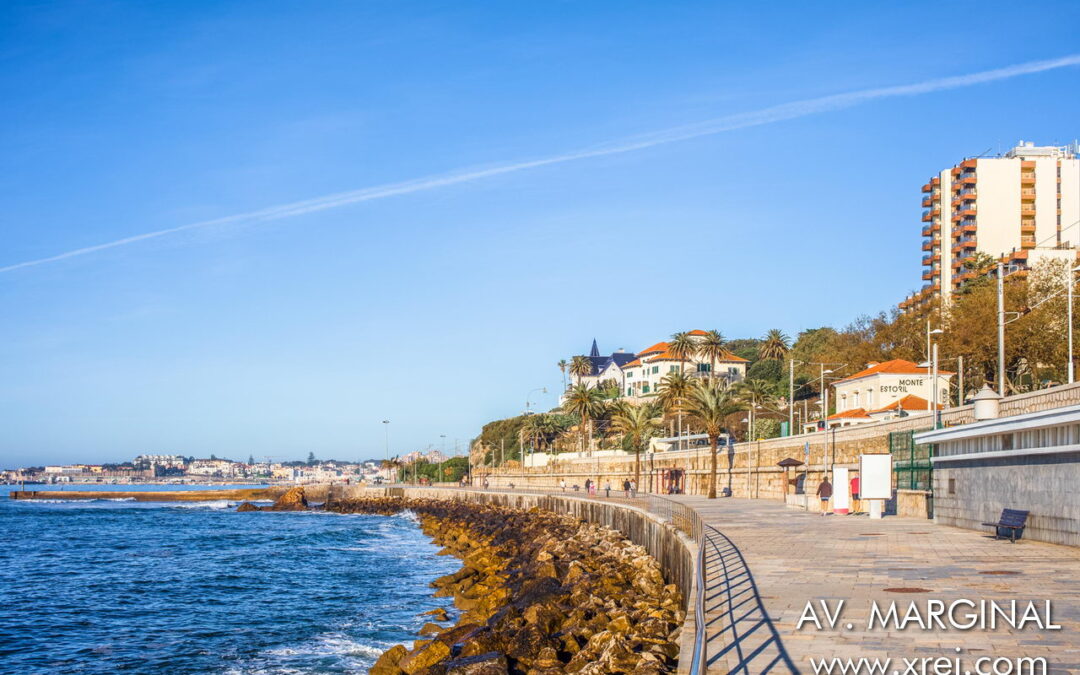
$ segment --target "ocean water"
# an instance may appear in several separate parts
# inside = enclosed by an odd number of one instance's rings
[[[10,500],[0,488],[0,673],[194,673],[253,674],[364,673],[386,647],[415,639],[425,611],[441,606],[454,613],[448,598],[433,599],[427,582],[460,567],[455,558],[441,557],[408,514],[393,517],[315,513],[238,513],[225,501],[174,504],[112,501],[42,503]]]

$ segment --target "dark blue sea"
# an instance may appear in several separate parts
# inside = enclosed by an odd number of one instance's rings
[[[419,614],[441,605],[454,613],[448,599],[434,599],[427,582],[460,567],[455,558],[435,556],[436,550],[409,515],[391,517],[318,513],[238,513],[225,501],[198,503],[152,503],[112,501],[41,503],[9,500],[6,487],[0,487],[0,673],[146,673],[297,674],[366,672],[386,647],[413,640],[425,619]]]

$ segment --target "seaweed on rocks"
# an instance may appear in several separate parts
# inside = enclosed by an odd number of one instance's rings
[[[424,532],[447,553],[462,560],[462,569],[431,582],[437,596],[452,597],[460,614],[454,626],[424,625],[423,638],[408,646],[398,645],[384,652],[370,672],[379,675],[493,675],[497,673],[532,675],[623,673],[641,675],[675,672],[678,655],[678,637],[684,616],[681,596],[675,584],[666,584],[657,561],[613,530],[536,508],[527,511],[495,505],[451,500],[374,497],[334,502],[330,511],[390,515],[406,510],[416,513]]]

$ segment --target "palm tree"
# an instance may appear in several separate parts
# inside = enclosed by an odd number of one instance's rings
[[[759,348],[759,357],[764,360],[782,360],[786,355],[790,347],[790,338],[779,329],[772,329],[767,332]]]
[[[635,455],[635,483],[640,486],[640,454],[649,438],[653,437],[662,426],[659,406],[654,402],[648,402],[641,405],[635,405],[622,401],[617,404],[612,415],[611,426],[612,430],[623,435],[630,443]]]
[[[566,373],[568,368],[570,364],[565,359],[561,359],[557,364],[562,374],[563,384],[565,392],[566,389]]]
[[[688,332],[679,332],[673,334],[668,344],[667,351],[680,362],[680,373],[684,372],[684,363],[698,352],[698,343],[692,338]]]
[[[711,447],[710,480],[707,498],[716,499],[718,439],[724,428],[725,418],[741,408],[731,395],[729,388],[723,383],[700,380],[696,380],[693,385],[684,404],[687,413],[704,428]]]
[[[700,342],[697,343],[697,353],[703,358],[708,358],[710,363],[709,378],[714,378],[716,360],[722,358],[727,354],[726,341],[720,332],[716,330],[709,330]]]
[[[585,435],[588,434],[591,440],[591,429],[587,427],[591,424],[591,419],[600,413],[603,405],[600,391],[585,384],[578,384],[571,387],[564,398],[563,407],[569,413],[578,415],[581,420],[581,452],[585,451]]]
[[[572,376],[578,376],[580,385],[580,378],[591,375],[593,367],[591,362],[588,357],[582,356],[573,356],[571,362],[569,369]]]
[[[678,434],[681,435],[682,425],[683,404],[689,392],[692,381],[681,372],[672,372],[663,377],[658,388],[658,400],[666,413],[676,415],[678,422]]]

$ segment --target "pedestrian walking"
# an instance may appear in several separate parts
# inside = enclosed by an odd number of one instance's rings
[[[565,479],[561,479],[563,480],[560,480],[560,486],[562,491],[565,492],[566,490],[566,483]]]
[[[637,485],[636,480],[630,480],[630,489],[631,497],[636,499],[637,489]]]
[[[622,486],[623,488],[625,498],[630,498],[630,483],[628,479],[624,479]]]
[[[489,481],[485,476],[485,478],[483,482],[483,487],[486,491],[489,487]]]
[[[591,493],[591,487],[592,483],[591,479],[586,479],[585,484],[585,489],[587,494]]]
[[[608,480],[605,485],[606,497],[606,498],[610,498],[611,484],[610,480]]]
[[[821,512],[821,516],[824,517],[828,509],[828,505],[833,493],[833,487],[827,478],[824,478],[819,484],[816,492],[820,500]]]
[[[856,474],[850,481],[850,487],[852,502],[852,513],[859,513],[861,508],[859,493],[860,489],[860,478]]]

